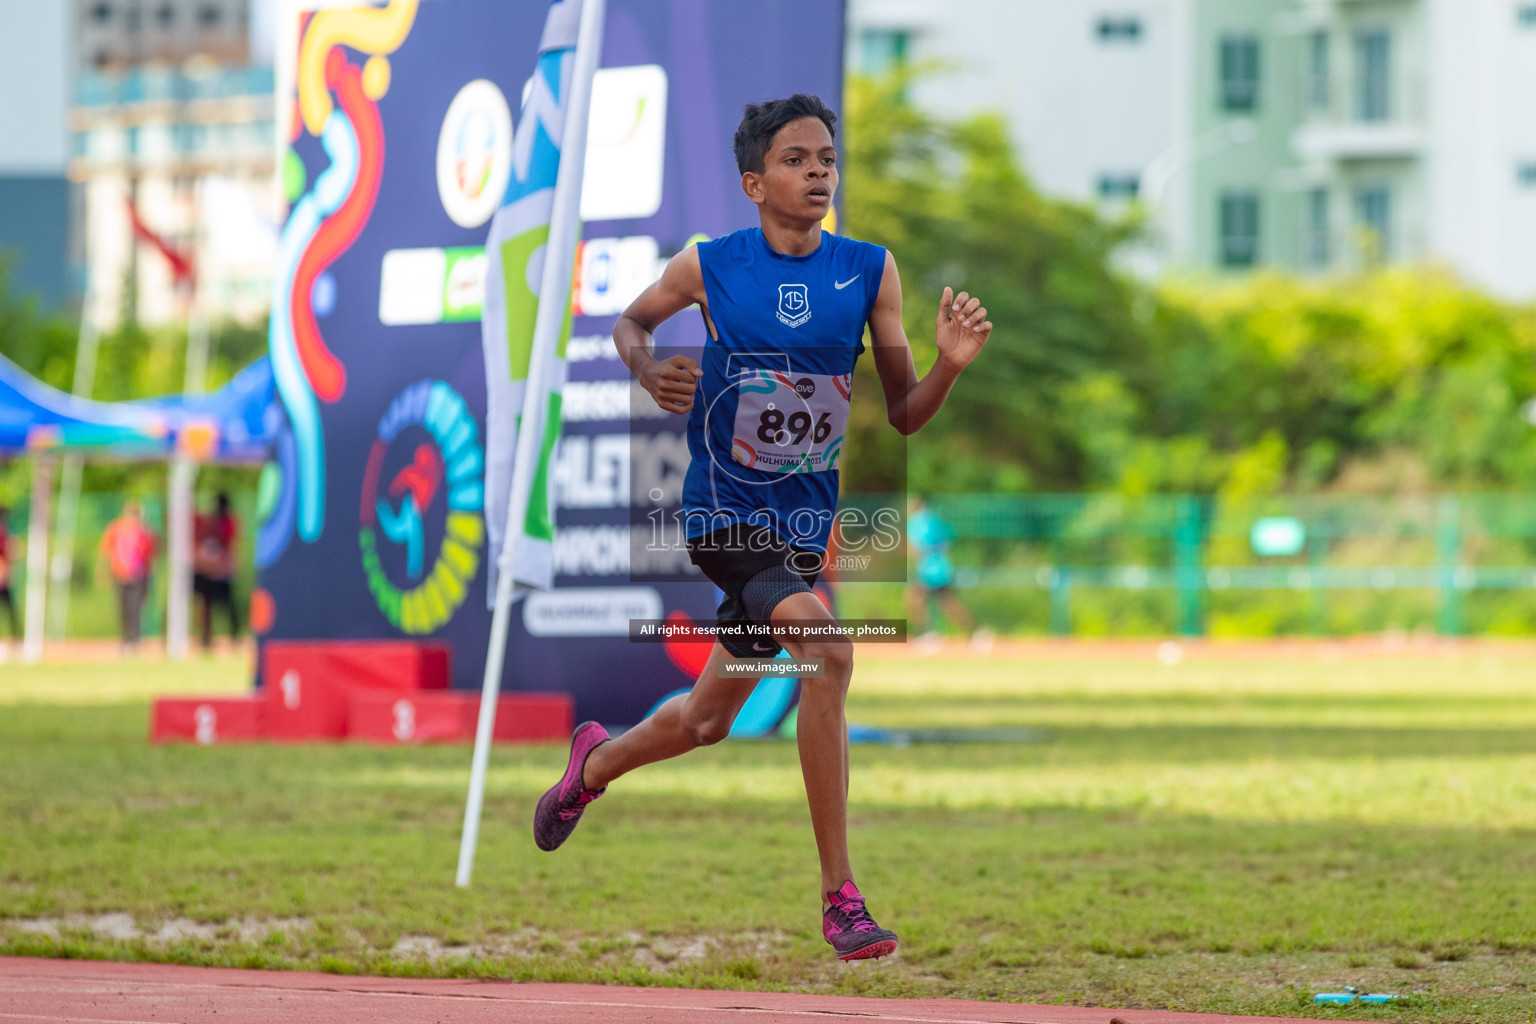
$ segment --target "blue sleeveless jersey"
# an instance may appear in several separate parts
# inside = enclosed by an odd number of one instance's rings
[[[846,429],[853,369],[863,348],[863,333],[877,297],[886,257],[884,248],[824,232],[817,251],[802,257],[774,252],[757,227],[697,245],[710,315],[718,336],[705,338],[699,382],[687,429],[691,460],[685,479],[682,499],[686,537],[693,538],[734,522],[765,525],[796,545],[825,551],[838,498],[838,462]]]

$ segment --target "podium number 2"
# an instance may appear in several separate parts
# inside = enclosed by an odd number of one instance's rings
[[[214,743],[217,738],[217,711],[209,704],[199,704],[194,711],[195,735],[195,743],[206,745]]]

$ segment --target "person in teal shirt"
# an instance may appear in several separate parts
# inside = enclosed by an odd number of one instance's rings
[[[936,600],[949,620],[972,637],[973,643],[982,635],[975,630],[973,616],[959,599],[954,588],[955,569],[949,555],[949,548],[955,538],[954,530],[938,513],[928,507],[924,499],[920,496],[914,498],[913,509],[908,525],[908,538],[914,561],[913,573],[907,596],[912,633],[918,634],[919,644],[932,645],[938,637],[930,628],[929,602]]]

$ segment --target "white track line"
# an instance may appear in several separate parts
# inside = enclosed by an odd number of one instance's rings
[[[4,1011],[0,1011],[0,1019],[33,1020],[52,1022],[59,1024],[168,1024],[164,1021],[140,1021],[127,1018],[112,1018],[108,1019],[72,1016],[26,1014]]]

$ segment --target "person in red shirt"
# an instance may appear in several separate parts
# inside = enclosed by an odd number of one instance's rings
[[[220,603],[226,610],[231,639],[239,636],[239,617],[233,591],[233,581],[235,566],[235,545],[239,535],[239,522],[231,511],[228,493],[221,492],[217,495],[215,509],[210,513],[197,516],[194,524],[193,585],[197,599],[201,642],[205,651],[212,649],[213,606]]]
[[[8,530],[9,509],[0,505],[0,604],[4,605],[7,611],[12,639],[16,639],[20,637],[17,614],[12,593],[12,570],[13,546]]]
[[[142,521],[138,501],[129,500],[124,506],[121,515],[107,526],[99,545],[100,563],[106,566],[119,590],[123,650],[125,654],[135,654],[140,636],[142,611],[148,591],[150,573],[158,547],[157,538]]]

